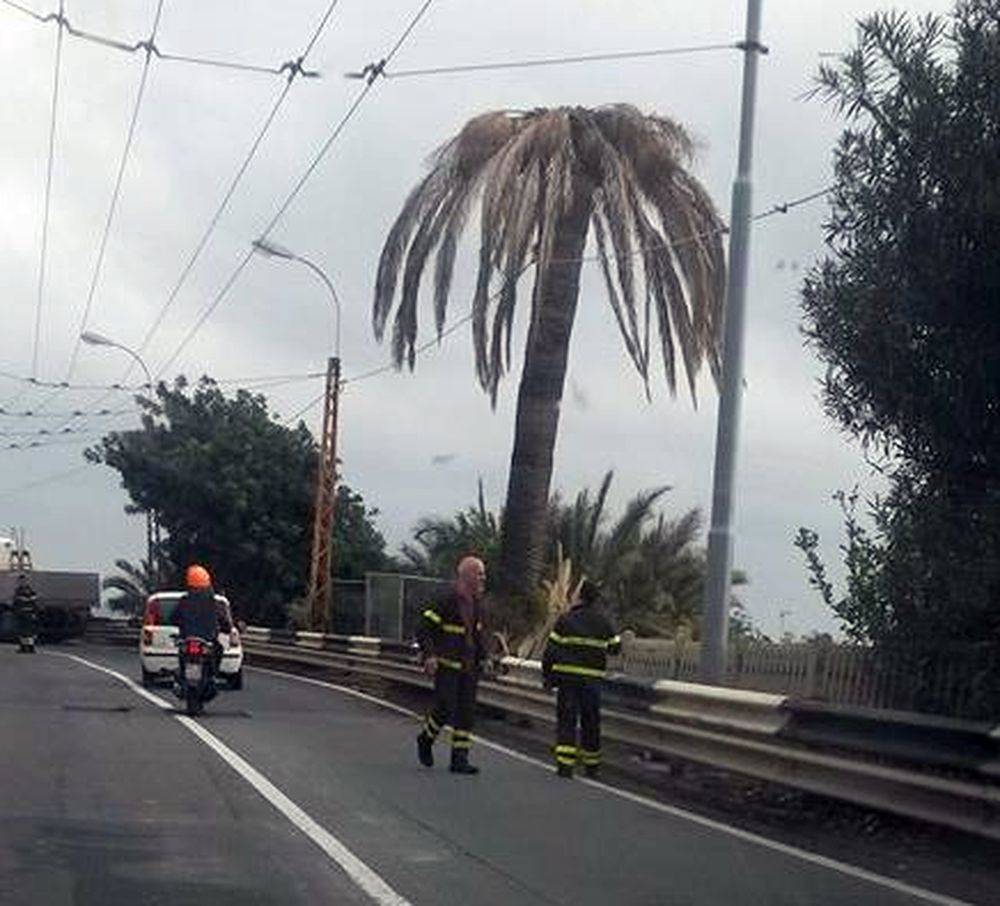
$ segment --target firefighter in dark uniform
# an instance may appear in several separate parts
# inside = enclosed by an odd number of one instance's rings
[[[434,702],[425,719],[424,728],[417,738],[419,760],[426,767],[433,767],[433,744],[446,722],[453,727],[450,771],[460,774],[477,774],[480,770],[469,763],[469,756],[478,676],[487,652],[482,603],[485,586],[485,565],[476,557],[465,557],[459,565],[453,589],[436,603],[429,604],[423,612],[418,631],[418,640],[425,670],[435,681]]]
[[[599,608],[599,589],[593,582],[583,581],[573,607],[558,619],[549,637],[543,657],[543,679],[547,688],[557,686],[557,734],[555,754],[559,776],[570,778],[577,763],[582,764],[588,777],[596,776],[601,762],[600,737],[600,691],[608,654],[618,654],[621,646],[620,638],[609,620]],[[579,746],[577,739],[577,724],[580,728]]]

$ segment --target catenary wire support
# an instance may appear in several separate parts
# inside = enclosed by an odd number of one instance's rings
[[[275,227],[285,215],[302,191],[373,89],[374,79],[363,86],[336,124],[311,161],[260,233],[260,240],[267,240]],[[157,378],[169,370],[212,315],[227,297],[254,255],[254,251],[251,247],[240,259],[225,282],[198,316],[170,355],[158,369]],[[435,0],[425,0],[383,59],[387,65],[398,53],[429,10]]]
[[[58,11],[46,14],[40,14],[12,0],[0,0],[3,5],[16,10],[43,24],[55,23],[62,33],[121,53],[134,54],[143,51],[163,61],[274,75],[289,74],[290,78],[298,75],[304,78],[319,78],[322,74],[317,70],[307,70],[302,66],[303,58],[285,62],[279,66],[244,63],[238,61],[188,55],[163,50],[151,39],[130,42],[76,27],[72,23],[61,5]]]

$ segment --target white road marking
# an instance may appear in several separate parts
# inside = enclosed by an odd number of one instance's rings
[[[895,879],[767,838],[631,792],[613,787],[601,782],[584,778],[578,778],[573,781],[603,792],[736,838],[911,897],[936,906],[972,906],[967,902],[899,881]],[[268,674],[333,690],[377,705],[405,716],[422,719],[422,715],[407,708],[349,687],[274,670],[254,667],[253,671]],[[474,741],[514,759],[550,772],[554,770],[552,765],[477,735]]]
[[[187,729],[210,748],[277,810],[312,841],[362,890],[379,906],[411,906],[410,902],[393,890],[385,880],[359,858],[329,831],[323,827],[244,759],[196,721],[186,715],[176,714],[176,719]],[[117,679],[134,692],[165,711],[172,711],[174,706],[139,686],[128,677],[114,670],[74,655],[68,655],[69,659]]]

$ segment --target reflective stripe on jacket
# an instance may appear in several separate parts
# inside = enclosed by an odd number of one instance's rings
[[[577,604],[559,618],[549,636],[543,658],[543,671],[547,680],[551,682],[567,679],[574,681],[594,681],[605,677],[607,666],[607,655],[620,652],[620,639],[608,618],[597,607]]]
[[[423,658],[436,657],[440,667],[447,669],[471,671],[478,669],[487,654],[481,602],[475,602],[472,607],[470,625],[463,621],[461,597],[453,590],[435,602],[428,603],[422,612],[417,631],[417,638]]]

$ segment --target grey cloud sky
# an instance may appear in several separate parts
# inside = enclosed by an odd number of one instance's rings
[[[373,272],[384,236],[429,153],[472,115],[488,108],[625,101],[684,121],[702,144],[697,171],[726,215],[734,166],[740,67],[737,53],[380,82],[273,236],[327,267],[344,302],[344,371],[349,376],[385,363],[388,351],[373,340],[370,317]],[[822,254],[822,201],[760,223],[754,233],[736,559],[753,582],[744,594],[752,614],[772,633],[786,607],[793,631],[834,626],[808,588],[791,540],[799,524],[817,526],[832,557],[841,525],[829,495],[859,481],[874,488],[860,455],[823,417],[815,397],[819,366],[798,337],[797,291],[803,268]],[[165,298],[283,83],[276,77],[206,70],[155,61],[89,326],[137,344]],[[344,476],[382,509],[385,533],[397,544],[421,514],[450,512],[472,501],[480,474],[494,505],[504,496],[518,370],[505,381],[495,414],[474,381],[468,330],[463,328],[421,357],[415,375],[389,373],[347,388],[343,403]],[[646,486],[669,483],[668,510],[709,505],[716,400],[703,382],[697,411],[684,393],[671,401],[658,382],[648,405],[617,336],[596,269],[586,265],[569,371],[577,391],[567,393],[557,451],[555,485],[571,493],[615,467],[615,506]],[[400,0],[343,0],[310,60],[325,78],[297,83],[218,230],[148,352],[153,367],[163,362],[265,224],[360,87],[340,76],[382,56],[418,5]],[[41,359],[43,377],[62,378],[86,293],[142,63],[67,38],[59,119]],[[400,68],[730,41],[742,35],[744,2],[520,0],[497,4],[437,0],[398,58]],[[0,365],[24,371],[30,361],[55,30],[0,6],[0,71],[6,94],[0,109],[0,238],[4,328],[0,333]],[[813,191],[830,181],[830,152],[841,125],[828,108],[800,99],[818,65],[818,53],[848,47],[856,18],[883,4],[853,0],[765,0],[764,32],[772,53],[762,63],[756,161],[756,210]],[[255,260],[176,365],[179,371],[220,377],[305,371],[321,367],[329,345],[330,314],[324,292],[308,272],[275,261]],[[19,484],[67,471],[79,462],[79,447],[59,446],[29,453],[0,450],[0,522],[27,525],[40,563],[109,569],[114,556],[135,556],[143,546],[140,520],[122,515],[124,497],[112,475],[96,468],[22,493],[4,494]],[[325,0],[196,4],[166,0],[158,44],[173,51],[276,64],[297,55],[326,5]],[[70,0],[67,14],[79,27],[137,39],[149,32],[153,0],[96,3]],[[115,381],[126,363],[111,352],[87,349],[80,356],[77,380]],[[292,413],[320,389],[315,382],[279,388],[270,395],[277,412]],[[467,245],[452,302],[451,319],[466,314],[475,258]],[[950,3],[910,0],[912,12],[945,11]],[[74,394],[58,401],[59,408],[84,406],[94,395]],[[0,405],[19,391],[3,381]],[[432,464],[443,450],[457,455],[447,465]],[[33,0],[33,8],[48,12],[49,0]]]

